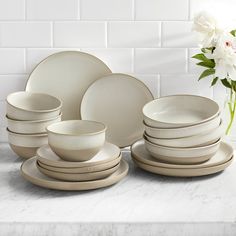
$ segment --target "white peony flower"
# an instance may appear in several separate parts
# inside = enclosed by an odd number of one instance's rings
[[[222,34],[222,30],[218,27],[217,21],[212,16],[205,12],[201,12],[194,17],[194,22],[192,30],[198,33],[199,39],[201,46],[201,47],[205,48],[210,47],[214,47],[216,43],[218,37],[221,32]]]
[[[236,80],[236,38],[232,36],[232,35],[228,33],[229,34],[222,34],[218,39],[215,49],[211,55],[210,54],[206,55],[211,59],[214,59],[215,63],[215,76],[221,79],[227,78],[228,77],[232,79],[232,80]]]

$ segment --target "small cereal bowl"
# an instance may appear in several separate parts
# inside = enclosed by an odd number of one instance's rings
[[[106,126],[101,123],[93,121],[81,120],[67,120],[69,121],[64,121],[53,124],[47,127],[48,137],[48,142],[52,150],[61,158],[66,161],[86,161],[90,159],[98,153],[103,146],[105,142],[105,136]]]

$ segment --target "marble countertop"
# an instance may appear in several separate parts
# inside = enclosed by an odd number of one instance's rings
[[[133,236],[146,235],[177,236],[204,235],[211,236],[236,235],[236,165],[235,160],[228,169],[221,173],[206,177],[188,178],[177,178],[160,176],[145,172],[134,165],[131,160],[129,152],[124,152],[123,157],[129,162],[130,168],[128,176],[116,185],[103,189],[79,192],[67,192],[45,189],[33,185],[22,178],[19,169],[22,162],[10,149],[8,145],[1,143],[0,149],[0,235],[73,235],[126,235]]]

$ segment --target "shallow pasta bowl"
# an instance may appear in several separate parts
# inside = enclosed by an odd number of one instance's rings
[[[57,98],[47,94],[38,93],[34,93],[21,91],[22,92],[11,93],[13,94],[8,95],[7,100],[6,98],[7,106],[7,115],[10,119],[21,120],[40,120],[49,119],[55,117],[56,117],[60,114],[60,110],[62,106],[62,102],[58,99]]]
[[[208,98],[199,96],[191,95],[173,95],[159,98],[148,103],[143,107],[143,111],[144,121],[148,126],[159,128],[172,128],[185,127],[200,124],[210,120],[217,116],[220,112],[218,104],[214,101]]]
[[[145,139],[144,138],[146,148],[153,157],[157,159],[165,162],[174,163],[189,164],[200,163],[209,160],[217,151],[220,145],[221,141],[221,139],[217,140],[215,143],[208,145],[200,147],[186,148],[166,147],[166,146],[157,145]]]
[[[221,119],[220,115],[219,115],[214,118],[208,121],[204,122],[200,124],[195,125],[181,128],[182,127],[176,128],[157,128],[149,126],[144,122],[144,125],[146,134],[154,138],[171,139],[177,138],[181,138],[188,137],[196,135],[216,129],[220,124],[221,123]]]
[[[149,141],[155,144],[170,147],[182,148],[195,147],[203,146],[211,144],[215,142],[223,136],[224,131],[222,123],[222,121],[219,126],[216,128],[209,131],[210,130],[208,130],[197,135],[181,138],[166,139],[156,138],[150,136],[146,133],[144,133],[144,137]]]

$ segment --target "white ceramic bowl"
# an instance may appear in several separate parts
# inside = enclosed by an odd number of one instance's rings
[[[45,133],[46,131],[46,127],[54,123],[62,121],[61,120],[61,113],[59,116],[52,118],[44,120],[43,120],[23,121],[11,119],[6,116],[8,124],[8,130],[16,133],[23,134],[36,134]]]
[[[41,134],[18,134],[7,130],[8,132],[8,140],[11,147],[14,152],[19,156],[25,158],[29,158],[35,156],[38,148],[48,143],[47,133]]]
[[[155,144],[170,147],[175,147],[179,148],[194,147],[205,146],[211,144],[215,142],[223,136],[224,131],[223,126],[221,121],[221,124],[216,128],[209,131],[208,130],[197,135],[181,138],[165,139],[161,139],[152,137],[145,133],[144,134],[145,138],[149,141]]]
[[[62,106],[62,102],[58,99],[57,98],[47,94],[38,93],[34,93],[21,91],[22,92],[11,93],[13,94],[8,95],[7,100],[6,98],[7,104],[7,115],[10,119],[21,120],[40,120],[49,119],[55,117],[56,117],[60,114],[60,110]]]
[[[149,141],[145,139],[145,144],[146,148],[153,157],[165,162],[180,164],[189,164],[200,163],[209,160],[217,151],[219,147],[221,140],[222,139],[220,139],[214,143],[213,144],[200,147],[186,148],[180,148],[168,147],[154,144]]]
[[[216,129],[220,124],[221,122],[220,114],[214,118],[210,120],[203,123],[191,126],[180,128],[157,128],[151,127],[144,123],[145,129],[146,134],[152,137],[157,138],[170,139],[177,138],[181,138],[188,137],[200,134],[204,132],[205,132]]]
[[[173,96],[162,97],[152,101],[148,103],[143,107],[143,111],[144,121],[148,126],[159,128],[170,128],[185,127],[194,125],[202,123],[210,120],[217,116],[220,112],[218,104],[214,101],[208,98],[199,96],[191,95],[171,95]]]
[[[105,141],[105,136],[106,126],[101,123],[93,121],[79,120],[67,120],[69,121],[64,121],[53,124],[47,127],[48,137],[50,146],[53,151],[64,160],[69,161],[85,161],[90,159],[98,153],[103,146]]]

